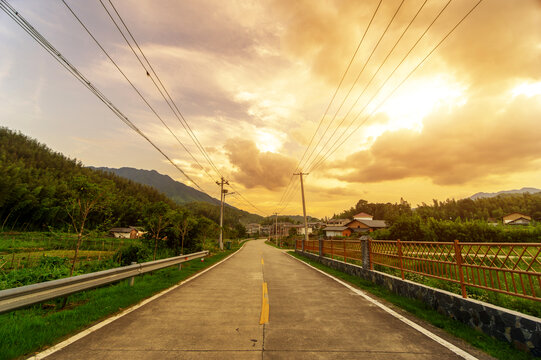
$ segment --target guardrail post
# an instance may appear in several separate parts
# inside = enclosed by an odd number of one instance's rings
[[[319,255],[320,257],[323,256],[323,240],[319,239],[318,238],[319,248]]]
[[[133,275],[130,279],[130,287],[133,287],[134,286],[134,282],[135,278]],[[133,265],[137,264],[137,262],[131,262],[131,265]]]
[[[405,278],[404,273],[403,260],[402,249],[402,245],[399,238],[398,240],[397,238],[397,245],[399,261],[399,264],[401,275],[402,280],[406,279]]]
[[[361,249],[362,267],[365,269],[369,269],[371,268],[370,263],[369,240],[370,238],[367,236],[361,236],[360,239]]]
[[[179,263],[178,266],[178,271],[181,271],[182,269],[182,263]],[[181,257],[183,254],[180,254]]]
[[[461,247],[458,240],[454,240],[455,261],[457,265],[459,276],[461,289],[463,298],[467,298],[467,294],[465,286],[462,265]]]

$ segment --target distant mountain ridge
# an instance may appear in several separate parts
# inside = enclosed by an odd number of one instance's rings
[[[517,190],[513,190],[501,191],[494,193],[490,193],[480,192],[470,196],[470,199],[475,200],[481,198],[490,198],[495,197],[501,195],[508,195],[517,194],[530,193],[532,194],[541,192],[541,189],[534,188],[528,187],[524,187],[524,188]]]
[[[131,180],[135,182],[153,187],[167,196],[178,204],[183,204],[196,201],[210,203],[215,205],[219,205],[220,201],[202,192],[175,180],[154,170],[137,169],[129,167],[123,167],[118,169],[105,167],[90,167],[94,169],[112,173],[118,176]]]

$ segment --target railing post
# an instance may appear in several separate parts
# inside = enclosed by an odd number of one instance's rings
[[[365,269],[370,269],[370,263],[369,242],[369,237],[367,236],[361,236],[359,240],[360,240],[361,245],[361,249],[362,267]]]
[[[403,260],[402,249],[402,245],[399,238],[398,240],[397,238],[397,246],[398,250],[399,264],[401,275],[402,280],[406,279],[405,278],[404,273]]]
[[[372,240],[369,236],[368,240],[368,244],[369,262],[369,268],[370,270],[374,270],[373,260],[372,247]]]
[[[454,240],[455,261],[457,265],[459,276],[461,289],[463,298],[467,298],[467,294],[465,286],[462,265],[461,247],[458,240]]]
[[[302,251],[304,254],[305,250],[305,239],[304,238],[300,241],[302,241]]]
[[[330,239],[331,245],[331,259],[334,259],[334,255],[333,242],[332,238]]]
[[[348,263],[347,262],[347,258],[346,247],[346,241],[347,240],[343,239],[343,250],[344,262]]]
[[[134,276],[130,278],[130,283],[129,281],[130,287],[132,287],[134,286],[134,283],[135,277]],[[131,262],[131,265],[133,265],[137,264],[137,262]]]
[[[319,255],[320,257],[323,256],[323,241],[322,239],[318,239],[319,245]]]

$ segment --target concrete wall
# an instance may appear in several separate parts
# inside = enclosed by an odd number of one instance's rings
[[[516,347],[535,356],[541,356],[541,319],[473,299],[465,299],[458,295],[445,291],[419,284],[377,271],[371,271],[362,267],[323,257],[317,255],[296,250],[296,252],[305,256],[310,259],[346,273],[365,279],[382,286],[402,296],[422,301],[440,313],[462,322],[497,339],[511,343]]]

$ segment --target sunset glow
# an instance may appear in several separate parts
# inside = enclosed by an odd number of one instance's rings
[[[403,198],[413,204],[470,196],[475,193],[541,186],[541,7],[539,1],[485,0],[459,24],[474,3],[467,0],[453,1],[429,29],[429,25],[448,1],[407,0],[389,25],[398,4],[384,0],[367,31],[378,1],[300,1],[278,0],[225,2],[217,0],[164,2],[116,0],[115,4],[183,115],[166,102],[153,84],[158,79],[141,65],[99,3],[73,0],[69,4],[149,104],[144,102],[61,2],[12,0],[13,6],[127,116],[130,120],[208,194],[217,197],[216,180],[223,175],[255,208],[241,198],[229,197],[228,202],[244,210],[265,215],[280,211],[284,214],[302,213],[298,178],[293,172],[311,172],[304,183],[309,215],[323,217],[353,206],[361,198],[374,202],[396,202]],[[188,179],[137,133],[128,127],[2,12],[0,22],[0,125],[23,133],[89,166],[126,167],[155,170],[187,184]],[[403,84],[401,80],[437,46]],[[419,41],[403,64],[400,59]],[[410,23],[409,27],[394,49],[395,42]],[[185,128],[193,129],[198,144]],[[384,83],[395,67],[396,73]]]

